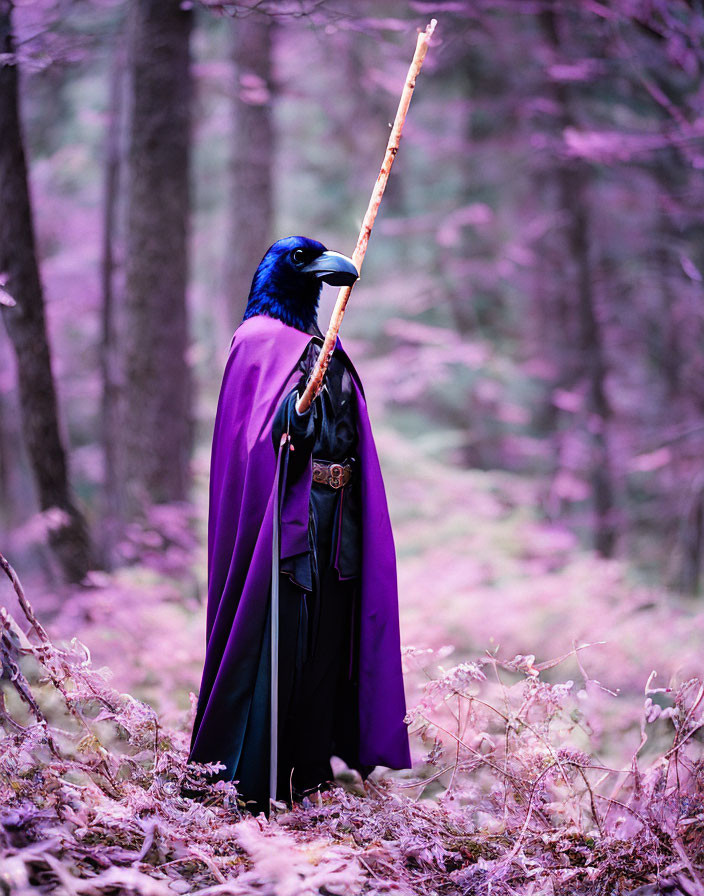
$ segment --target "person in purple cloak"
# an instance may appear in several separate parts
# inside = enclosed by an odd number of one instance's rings
[[[338,340],[320,393],[308,411],[299,415],[295,408],[323,341],[316,317],[322,282],[349,286],[359,275],[351,260],[306,237],[289,237],[272,244],[254,274],[244,319],[232,338],[218,403],[211,456],[208,533],[208,592],[205,659],[188,761],[223,763],[217,777],[236,781],[237,791],[251,811],[269,813],[271,797],[289,803],[332,783],[331,756],[337,756],[365,779],[377,765],[397,770],[411,767],[401,663],[395,553],[384,488],[360,378]],[[272,606],[278,618],[274,642],[279,668],[272,678]]]

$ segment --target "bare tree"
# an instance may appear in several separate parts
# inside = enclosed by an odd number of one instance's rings
[[[225,249],[224,288],[232,327],[238,326],[243,317],[253,273],[271,241],[273,212],[272,177],[274,149],[274,136],[272,108],[272,34],[275,27],[270,16],[253,13],[232,20],[231,48],[235,74],[232,107],[232,135],[230,164],[227,242]]]
[[[190,484],[189,463],[192,438],[191,406],[192,384],[188,358],[188,320],[186,298],[188,270],[188,229],[190,208],[189,169],[192,83],[189,46],[193,14],[176,0],[131,0],[128,33],[128,63],[131,83],[127,182],[125,299],[126,323],[126,381],[123,471],[131,511],[150,499],[159,502],[185,499]]]
[[[564,236],[573,274],[569,286],[575,300],[572,305],[577,335],[578,351],[575,356],[576,366],[566,374],[571,381],[582,380],[586,387],[588,424],[587,429],[590,446],[589,474],[594,512],[594,544],[597,551],[604,556],[612,556],[615,547],[616,531],[614,520],[614,490],[612,466],[609,448],[609,426],[611,411],[605,387],[606,369],[603,334],[596,308],[588,199],[589,177],[588,164],[582,160],[563,160],[555,168],[558,207],[564,224]],[[561,131],[575,123],[571,91],[564,83],[551,85]],[[540,14],[540,21],[549,47],[558,54],[561,48],[560,21],[554,9],[550,8]]]
[[[4,55],[0,67],[0,169],[0,268],[6,292],[16,304],[12,307],[3,306],[3,315],[16,356],[23,435],[35,479],[40,507],[47,515],[49,541],[68,581],[80,581],[93,564],[86,523],[70,492],[66,454],[59,427],[57,401],[46,326],[43,293],[36,254],[34,229],[18,100],[18,69],[12,29],[12,0],[0,0],[0,51]]]
[[[109,561],[125,511],[124,487],[119,474],[118,447],[120,443],[121,419],[123,411],[123,372],[120,364],[117,280],[116,276],[123,235],[119,225],[123,210],[120,201],[120,183],[123,172],[123,148],[122,143],[125,70],[124,48],[119,44],[114,53],[110,78],[110,90],[105,148],[103,199],[103,225],[101,255],[101,370],[102,386],[101,409],[101,436],[104,466],[101,547],[104,557]]]

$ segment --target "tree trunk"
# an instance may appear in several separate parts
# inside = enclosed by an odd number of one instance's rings
[[[0,341],[0,522],[6,535],[21,523],[25,522],[35,510],[34,489],[26,459],[21,428],[21,414],[16,398],[15,367],[9,342],[3,335]]]
[[[587,193],[589,181],[587,163],[578,160],[557,164],[556,173],[559,206],[565,221],[565,237],[575,274],[571,287],[575,292],[578,341],[577,369],[574,373],[587,382],[587,430],[591,445],[589,473],[594,511],[594,546],[602,556],[612,556],[616,541],[616,529],[614,521],[614,490],[609,443],[608,427],[611,410],[605,390],[606,368],[601,325],[597,315],[590,250],[590,236]],[[572,109],[572,98],[568,87],[559,83],[551,87],[559,112],[560,129],[577,124]],[[553,9],[540,14],[541,24],[550,46],[557,50],[560,46],[557,17]]]
[[[126,316],[126,381],[124,439],[124,472],[130,513],[136,511],[149,501],[164,502],[186,499],[190,482],[189,466],[192,438],[191,403],[192,381],[187,357],[188,327],[186,296],[188,269],[187,241],[190,206],[189,176],[190,112],[192,90],[189,52],[192,12],[182,8],[178,0],[131,0],[129,31],[130,110],[127,185],[125,306]]]
[[[105,150],[103,201],[103,224],[101,258],[101,352],[100,356],[102,385],[101,410],[101,437],[104,465],[102,522],[100,540],[101,552],[108,566],[112,566],[112,557],[121,523],[125,517],[124,489],[118,470],[118,447],[120,443],[121,421],[124,410],[121,399],[123,373],[120,369],[116,292],[116,270],[118,262],[120,239],[120,180],[122,168],[122,132],[125,52],[121,46],[115,50],[110,79],[110,92]]]
[[[562,166],[558,172],[561,205],[566,215],[566,234],[569,248],[577,270],[576,294],[579,326],[581,371],[587,383],[589,421],[588,426],[592,448],[590,476],[595,515],[595,528],[594,537],[596,550],[604,556],[612,556],[615,547],[616,531],[613,519],[614,500],[611,462],[608,441],[608,427],[611,411],[605,389],[606,370],[601,329],[596,312],[589,248],[589,231],[587,211],[587,173],[584,165],[579,163],[572,169]]]
[[[698,475],[691,484],[687,504],[680,523],[679,544],[681,556],[675,587],[682,592],[696,596],[700,594],[701,571],[704,552],[704,476]]]
[[[231,327],[238,327],[243,317],[254,271],[272,241],[273,203],[272,179],[274,146],[272,103],[272,35],[274,27],[270,16],[251,13],[245,17],[233,19],[231,47],[235,74],[232,107],[232,142],[230,163],[227,244],[225,250],[224,287]]]
[[[0,272],[5,277],[5,289],[17,303],[15,307],[3,307],[2,312],[17,359],[17,371],[23,435],[36,483],[40,508],[47,513],[49,543],[55,552],[66,578],[70,581],[80,581],[92,565],[87,526],[70,493],[66,455],[60,432],[57,405],[46,326],[43,294],[36,255],[34,230],[29,193],[27,169],[19,113],[18,68],[15,58],[11,16],[12,0],[0,0],[0,52],[7,54],[0,66],[0,202]]]

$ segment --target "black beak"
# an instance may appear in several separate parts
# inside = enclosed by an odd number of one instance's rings
[[[304,273],[311,274],[323,281],[334,286],[350,286],[359,278],[359,272],[351,259],[335,251],[325,251],[312,262],[300,269]]]

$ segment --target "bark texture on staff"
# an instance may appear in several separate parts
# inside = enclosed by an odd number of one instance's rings
[[[380,171],[367,208],[352,258],[360,273],[373,226],[389,176],[393,162],[399,147],[403,127],[417,78],[422,66],[430,40],[437,23],[434,18],[423,32],[418,33],[416,49],[408,72]],[[314,369],[304,391],[296,405],[299,414],[306,411],[319,391],[331,356],[333,352],[339,329],[352,288],[348,286],[340,289],[325,338]]]

